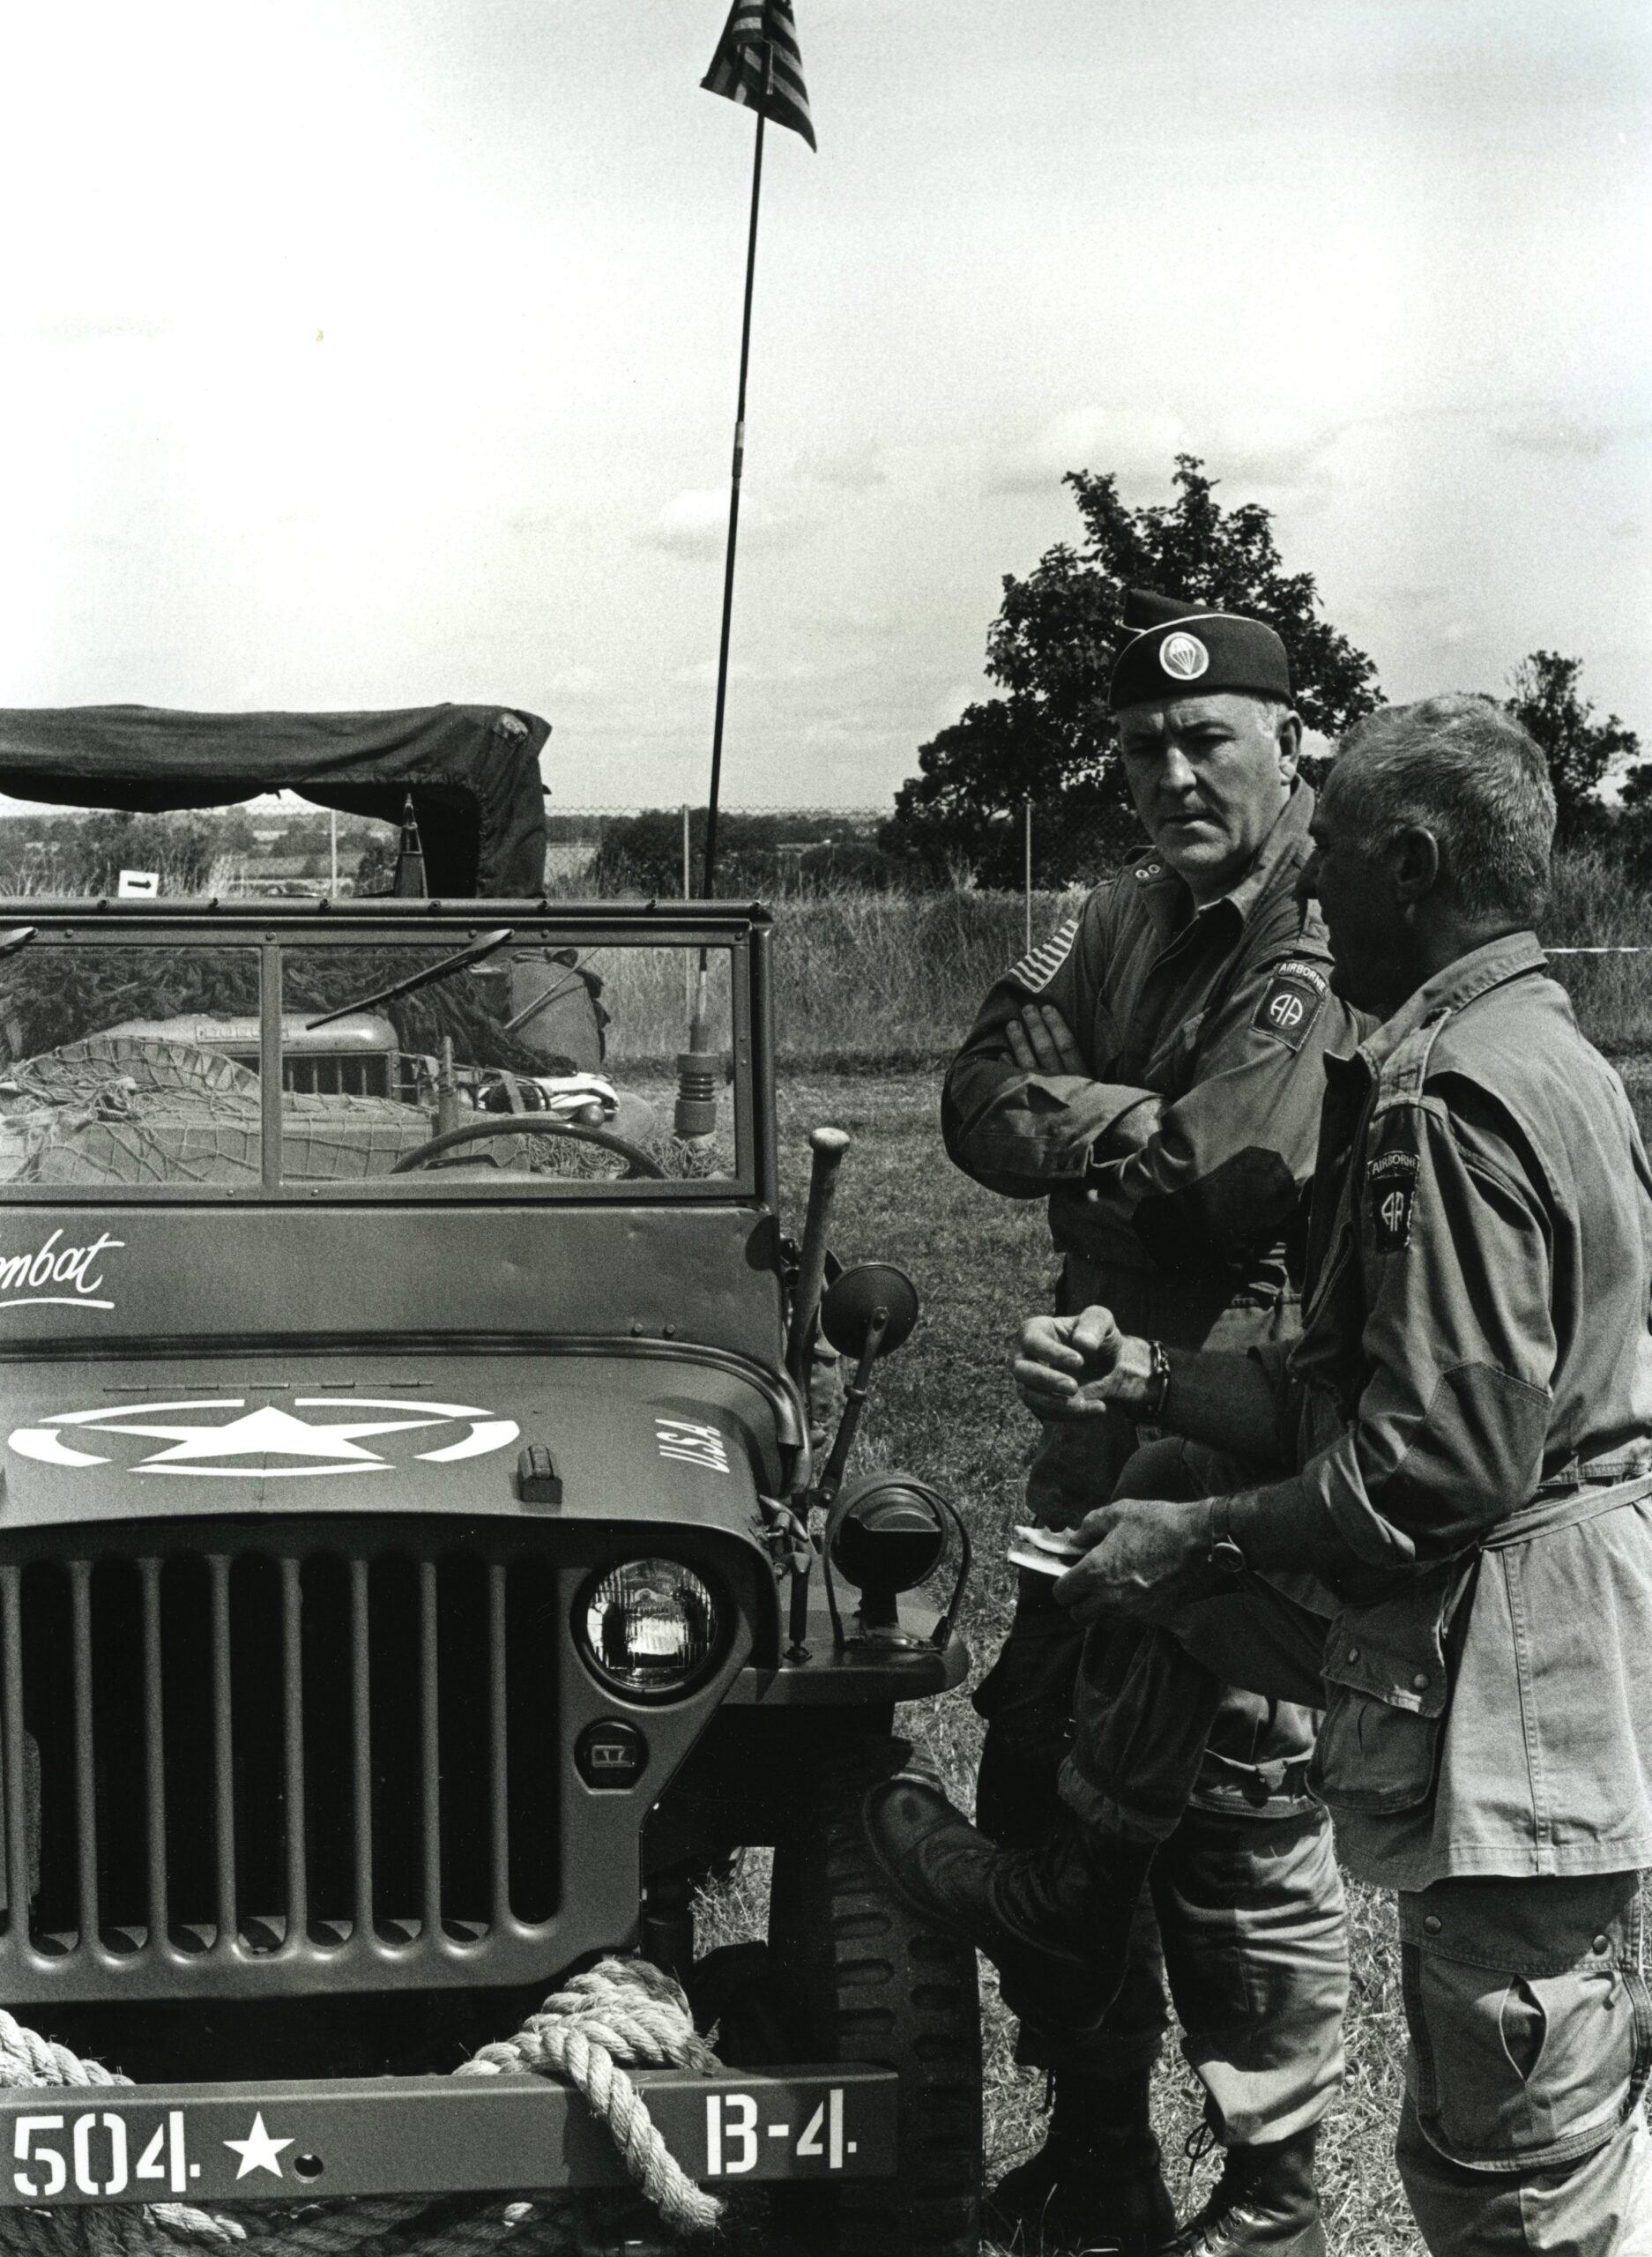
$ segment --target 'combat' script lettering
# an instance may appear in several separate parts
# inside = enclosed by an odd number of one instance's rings
[[[89,1246],[61,1247],[62,1228],[53,1231],[35,1253],[0,1257],[0,1308],[35,1306],[78,1306],[113,1309],[113,1300],[98,1297],[104,1286],[103,1258],[110,1250],[124,1247],[124,1242],[105,1233]],[[67,1292],[45,1290],[53,1286],[71,1288]]]

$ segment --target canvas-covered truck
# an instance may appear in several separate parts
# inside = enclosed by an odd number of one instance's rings
[[[509,711],[452,707],[386,716],[0,713],[0,790],[17,799],[152,809],[238,801],[274,786],[418,827],[427,890],[378,898],[11,899],[0,909],[0,2002],[19,2022],[136,2081],[91,2094],[0,2092],[0,2207],[581,2194],[625,2183],[612,2147],[559,2079],[448,2074],[604,1955],[639,1955],[684,1983],[721,2066],[637,2073],[653,2120],[688,2178],[718,2190],[772,2185],[787,2231],[824,2252],[976,2249],[981,2072],[973,1955],[906,1913],[859,1849],[857,1794],[889,1761],[899,1707],[955,1687],[967,1665],[954,1625],[968,1544],[922,1472],[852,1478],[846,1447],[877,1356],[910,1330],[916,1307],[901,1272],[874,1263],[830,1285],[822,1320],[852,1374],[846,1426],[811,1445],[808,1382],[823,1250],[816,1226],[795,1247],[781,1227],[768,916],[723,903],[552,904],[541,891],[540,721]],[[601,982],[607,1081],[629,1109],[577,1114],[510,1098],[557,1067],[513,1033],[526,963]],[[696,1895],[743,1852],[773,1849],[767,1937],[696,1955]],[[692,1136],[677,1134],[683,1030],[692,1005],[701,1043]],[[372,1066],[317,1072],[330,1029]]]

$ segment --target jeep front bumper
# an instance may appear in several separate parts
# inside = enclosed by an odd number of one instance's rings
[[[609,2134],[570,2086],[525,2074],[35,2089],[0,2097],[0,2207],[185,2201],[194,2205],[400,2194],[497,2194],[525,2196],[629,2183]],[[889,2068],[842,2064],[705,2075],[679,2069],[629,2072],[672,2155],[689,2177],[712,2188],[769,2180],[885,2178],[895,2174],[898,2074]]]

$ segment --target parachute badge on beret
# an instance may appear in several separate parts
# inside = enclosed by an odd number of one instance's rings
[[[1159,662],[1166,675],[1179,681],[1195,681],[1209,670],[1209,654],[1207,647],[1195,635],[1179,630],[1161,643],[1158,653]]]

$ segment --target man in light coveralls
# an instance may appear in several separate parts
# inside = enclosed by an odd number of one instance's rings
[[[1652,2005],[1641,1970],[1639,1869],[1652,1861],[1652,1175],[1620,1081],[1583,1038],[1530,930],[1544,895],[1554,809],[1542,753],[1489,701],[1450,696],[1380,713],[1351,734],[1325,786],[1304,885],[1321,900],[1342,992],[1385,1018],[1351,1060],[1328,1061],[1300,1341],[1242,1356],[1170,1353],[1157,1421],[1179,1437],[1150,1443],[1080,1533],[1091,1548],[1055,1589],[1075,1620],[1110,1626],[1081,1672],[1076,1744],[1061,1781],[1073,1825],[1032,1852],[1000,1851],[911,1774],[868,1796],[867,1831],[891,1878],[1076,2022],[1095,2018],[1125,1968],[1120,1911],[1195,1778],[1224,1680],[1327,1708],[1313,1772],[1351,1871],[1398,1894],[1410,2057],[1397,2161],[1425,2240],[1438,2257],[1645,2257],[1652,2249],[1652,2149],[1640,2108],[1652,2051]],[[1074,1425],[1145,1401],[1158,1359],[1103,1307],[1027,1323],[1016,1369],[1025,1400]],[[1274,1469],[1235,1488],[1232,1452]]]
[[[1002,1196],[1046,1198],[1062,1266],[1056,1306],[1068,1315],[1103,1302],[1135,1330],[1179,1345],[1238,1348],[1293,1337],[1299,1316],[1281,1243],[1311,1175],[1328,1053],[1353,1051],[1362,1026],[1333,992],[1324,926],[1296,899],[1315,797],[1295,773],[1300,737],[1284,643],[1261,622],[1133,590],[1110,690],[1123,770],[1152,847],[1095,889],[1075,920],[993,985],[945,1082],[942,1132],[956,1164]],[[1000,2181],[988,2211],[998,2237],[1055,2248],[1116,2241],[1124,2257],[1147,2257],[1175,2226],[1149,2119],[1150,2078],[1166,2022],[1160,1949],[1210,2126],[1227,2148],[1230,2169],[1277,2216],[1314,2216],[1311,2157],[1318,2125],[1340,2082],[1346,1967],[1343,1904],[1324,1812],[1306,1791],[1314,1711],[1232,1689],[1222,1702],[1186,1814],[1156,1860],[1125,1986],[1101,2030],[1083,2040],[1023,2015],[1019,2055],[1053,2073],[1053,2112],[1043,2150]],[[989,1721],[976,1800],[979,1823],[1003,1846],[1041,1841],[1056,1815],[1083,1634],[1042,1577],[1023,1572],[1014,1624],[976,1703]],[[1048,1426],[1029,1474],[1027,1511],[1046,1524],[1072,1527],[1104,1501],[1138,1440],[1136,1416],[1114,1407],[1099,1425]]]

